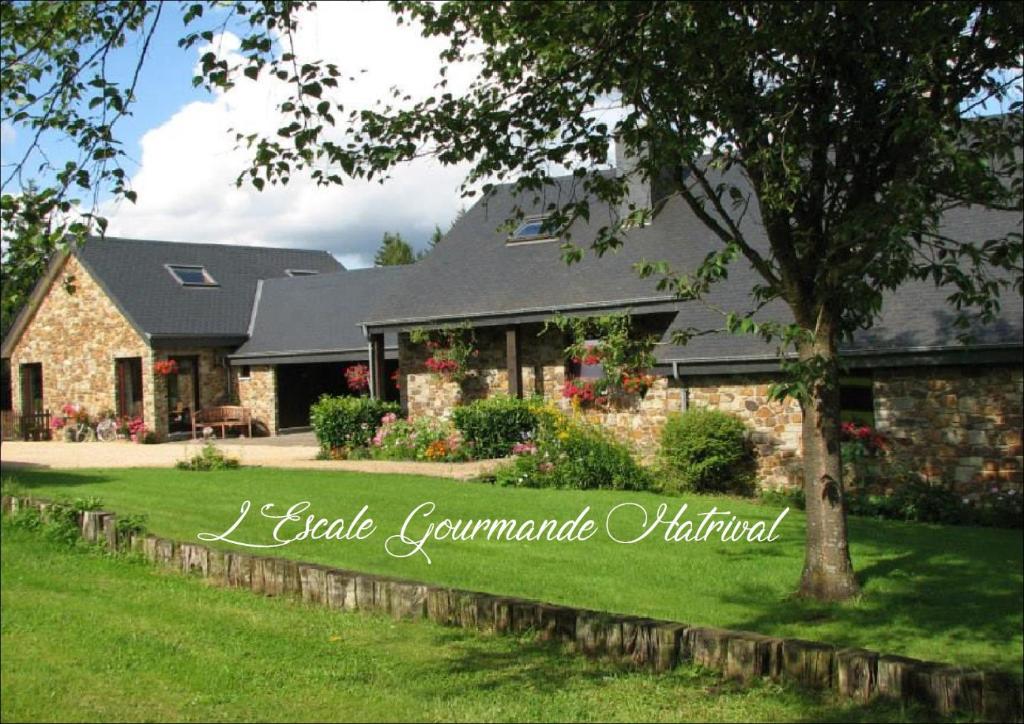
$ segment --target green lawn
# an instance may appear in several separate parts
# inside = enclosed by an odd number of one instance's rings
[[[199,580],[159,572],[146,564],[85,553],[50,543],[41,534],[14,528],[4,521],[2,535],[2,637],[0,643],[2,721],[368,721],[479,721],[679,721],[900,721],[927,716],[892,705],[860,706],[765,683],[744,688],[687,667],[662,676],[631,672],[565,654],[557,648],[509,638],[477,635],[424,622],[397,623],[384,618],[309,607],[289,599],[265,599],[243,591],[211,588]]]
[[[779,530],[782,539],[769,545],[670,543],[653,537],[635,545],[618,545],[601,534],[583,543],[432,542],[428,549],[433,560],[392,558],[384,552],[384,538],[398,531],[407,514],[420,502],[433,501],[439,506],[434,518],[573,518],[586,504],[600,523],[613,505],[631,500],[652,510],[661,501],[675,508],[686,499],[696,511],[714,506],[753,518],[774,519],[779,509],[733,498],[664,498],[645,493],[511,489],[423,477],[261,469],[198,473],[159,469],[22,472],[16,478],[42,496],[100,496],[107,508],[123,513],[148,513],[152,532],[181,540],[195,540],[197,532],[223,532],[235,519],[243,499],[286,506],[301,500],[312,501],[312,513],[348,519],[366,503],[379,531],[365,541],[306,541],[270,551],[274,554],[465,588],[624,613],[812,639],[922,658],[1021,672],[1022,664],[1022,605],[1024,581],[1021,531],[909,524],[861,519],[851,519],[852,556],[864,586],[861,599],[841,606],[814,605],[792,598],[803,557],[803,515],[792,511]],[[245,522],[234,535],[241,540],[271,541],[267,520],[258,525]]]

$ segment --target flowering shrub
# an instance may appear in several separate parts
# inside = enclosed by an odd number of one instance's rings
[[[657,378],[645,372],[655,363],[653,351],[657,339],[652,335],[638,334],[633,328],[630,316],[625,314],[612,314],[607,316],[574,318],[557,317],[551,320],[550,325],[569,335],[572,341],[564,352],[576,364],[591,366],[600,364],[603,372],[602,378],[595,380],[574,379],[567,381],[563,389],[563,397],[570,399],[575,406],[605,406],[616,392],[632,395],[645,395]]]
[[[863,454],[874,455],[882,454],[888,451],[891,446],[888,438],[865,424],[860,426],[850,422],[844,422],[841,427],[841,441],[850,448]]]
[[[153,363],[153,372],[158,375],[165,376],[177,374],[179,370],[177,361],[173,359],[169,359],[165,360],[160,360]]]
[[[350,391],[359,393],[367,391],[370,385],[369,368],[366,364],[356,364],[346,367],[344,372],[346,383]]]
[[[370,453],[375,459],[396,460],[407,460],[456,462],[470,459],[471,446],[465,444],[460,433],[448,422],[426,418],[420,418],[413,422],[401,419],[392,413],[382,417],[381,423],[371,441]]]
[[[563,397],[571,400],[574,407],[593,405],[605,405],[609,399],[608,386],[605,380],[593,380],[571,379],[564,382],[562,393]]]
[[[536,440],[531,443],[524,443],[516,457],[496,470],[496,481],[503,485],[522,487],[541,487],[587,489],[601,488],[635,490],[651,489],[654,485],[653,476],[635,461],[629,448],[615,440],[601,429],[569,419],[551,407],[536,410],[539,423]]]
[[[51,431],[58,432],[63,429],[66,425],[66,420],[61,417],[52,417],[50,424]]]
[[[135,443],[140,443],[144,442],[148,433],[146,426],[142,417],[135,417],[127,422],[127,428],[130,439]]]
[[[397,413],[399,408],[397,404],[364,397],[336,396],[323,395],[310,409],[310,420],[323,453],[343,458],[355,450],[367,447],[383,417],[389,413]]]
[[[75,418],[79,411],[79,406],[72,403],[65,403],[61,408],[63,415],[67,418]]]
[[[620,383],[623,391],[629,394],[643,395],[655,384],[657,377],[653,375],[640,372],[625,372]]]
[[[538,448],[536,444],[532,442],[521,442],[515,444],[512,448],[512,455],[533,455],[538,452]]]
[[[479,357],[474,331],[468,325],[434,329],[415,329],[410,332],[410,340],[416,344],[422,344],[430,355],[424,363],[428,370],[448,381],[463,382],[466,378],[476,374],[476,370],[472,368],[472,362]]]

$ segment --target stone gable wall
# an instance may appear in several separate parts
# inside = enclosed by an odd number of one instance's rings
[[[142,361],[144,415],[147,426],[152,429],[155,418],[151,351],[147,343],[121,313],[92,276],[75,257],[69,257],[12,351],[11,361],[14,411],[21,413],[21,364],[42,364],[44,408],[56,415],[65,403],[80,404],[93,415],[116,408],[116,384],[115,359],[125,357],[140,357]],[[74,293],[66,291],[64,281],[73,276]]]

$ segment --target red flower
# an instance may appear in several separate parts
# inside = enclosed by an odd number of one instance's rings
[[[361,392],[369,389],[370,380],[368,366],[364,364],[356,364],[346,367],[344,373],[348,387],[352,392]]]
[[[166,376],[178,373],[178,365],[176,360],[172,359],[160,360],[153,363],[153,372],[162,376]]]

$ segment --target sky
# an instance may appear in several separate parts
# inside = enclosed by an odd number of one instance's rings
[[[430,160],[417,161],[398,170],[387,183],[352,181],[341,187],[318,187],[297,172],[287,186],[258,191],[247,185],[237,189],[234,179],[247,164],[248,152],[236,147],[231,129],[271,132],[280,125],[272,111],[281,91],[275,82],[240,82],[233,90],[213,94],[192,86],[193,69],[203,49],[181,50],[176,43],[182,32],[179,9],[169,5],[154,38],[139,81],[134,114],[116,126],[129,160],[124,164],[139,202],[102,203],[98,211],[109,219],[108,234],[130,238],[213,242],[326,249],[349,267],[369,266],[385,231],[400,233],[417,248],[424,247],[436,224],[445,230],[461,208],[473,203],[459,194],[466,167],[443,167]],[[422,38],[414,27],[399,25],[385,3],[325,2],[301,26],[295,42],[298,57],[334,62],[357,80],[342,86],[341,99],[348,107],[368,106],[393,84],[416,96],[427,96],[438,79],[440,40]],[[28,133],[5,126],[0,133],[3,156],[13,158],[26,147]],[[125,78],[137,48],[128,45],[117,58],[113,73]],[[237,37],[229,32],[217,37],[215,51],[228,55],[237,48]]]

